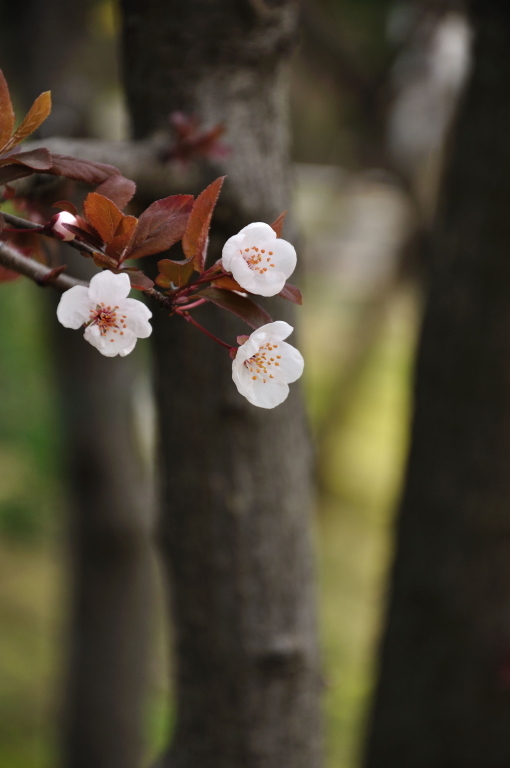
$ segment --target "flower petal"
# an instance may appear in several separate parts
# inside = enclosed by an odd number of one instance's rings
[[[290,324],[284,321],[274,321],[258,328],[253,334],[249,337],[255,341],[261,339],[261,343],[265,343],[268,338],[272,341],[275,340],[277,341],[286,339],[294,330]]]
[[[239,234],[248,234],[250,243],[259,244],[255,241],[259,239],[268,240],[274,240],[277,238],[276,233],[271,226],[263,222],[254,222],[246,226],[240,230]]]
[[[254,294],[267,297],[274,296],[281,292],[285,284],[286,278],[285,273],[273,271],[262,274],[262,275],[250,269],[244,260],[240,258],[232,260],[232,274],[235,280],[247,291]],[[250,274],[246,275],[243,265],[244,263]]]
[[[303,372],[304,366],[304,359],[300,352],[294,347],[286,342],[283,341],[278,343],[278,350],[281,354],[281,358],[279,360],[279,368],[280,374],[287,383],[291,383],[299,379]]]
[[[265,384],[261,378],[253,380],[252,376],[244,364],[233,366],[232,378],[240,394],[244,396],[250,403],[256,406],[268,409],[273,408],[281,403],[287,398],[289,391],[288,385],[284,382],[278,382],[267,379]]]
[[[250,337],[245,343],[241,345],[237,351],[237,354],[234,360],[238,363],[243,362],[249,359],[259,351],[260,347],[260,343],[259,343],[251,337]]]
[[[126,318],[125,323],[130,330],[139,338],[146,338],[150,336],[152,332],[152,327],[149,321],[153,314],[144,303],[138,300],[129,298],[123,300],[120,304],[119,314],[125,314]]]
[[[77,329],[90,319],[90,312],[93,306],[89,298],[89,291],[87,287],[81,286],[74,286],[63,293],[57,308],[57,318],[62,325],[68,328]]]
[[[108,270],[95,274],[90,281],[89,292],[89,297],[93,304],[98,304],[115,305],[127,297],[131,289],[130,281],[127,274],[115,274]]]
[[[273,252],[272,257],[272,262],[275,266],[275,271],[284,273],[286,279],[291,276],[296,266],[297,260],[296,252],[292,244],[285,240],[281,239],[276,239],[276,241],[271,242],[269,245]],[[271,270],[268,270],[268,275]]]
[[[112,330],[102,335],[96,324],[86,327],[84,335],[85,339],[103,355],[109,357],[113,357],[118,355],[125,356],[133,350],[136,344],[137,338],[135,334],[129,329],[124,330],[122,337],[119,333],[114,334]]]
[[[262,381],[258,380],[254,382],[253,395],[249,400],[252,404],[262,408],[269,409],[273,408],[285,401],[289,393],[289,387],[287,383],[283,382],[270,382],[267,379],[265,385]]]
[[[241,244],[245,237],[240,233],[229,238],[224,245],[222,253],[222,263],[224,271],[231,271],[231,267],[232,257],[239,253]]]
[[[234,278],[246,291],[256,293],[258,285],[256,281],[257,273],[253,272],[241,255],[234,255],[231,261],[230,271],[231,271]]]

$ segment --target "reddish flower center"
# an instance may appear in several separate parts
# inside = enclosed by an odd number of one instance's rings
[[[116,333],[120,330],[120,335],[124,335],[122,328],[126,328],[126,315],[120,315],[118,311],[120,306],[112,306],[103,303],[95,305],[97,306],[90,311],[90,316],[89,325],[97,325],[100,331],[101,335],[105,336],[107,332],[111,330]]]
[[[273,262],[273,251],[266,251],[265,249],[261,249],[256,246],[243,249],[241,249],[240,253],[252,271],[256,271],[261,275],[268,271],[268,268],[273,268],[276,266]]]

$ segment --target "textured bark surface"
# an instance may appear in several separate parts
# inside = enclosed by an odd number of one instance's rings
[[[382,647],[381,668],[365,764],[367,768],[506,768],[510,763],[510,208],[510,8],[506,2],[471,2],[470,7],[476,32],[473,73],[461,110],[433,248],[433,275],[416,370],[416,405],[407,478],[398,527],[398,539],[386,633]]]
[[[241,398],[232,383],[229,354],[178,319],[170,321],[161,311],[154,316],[163,506],[162,539],[172,590],[171,610],[176,632],[177,723],[173,741],[163,763],[174,768],[317,768],[319,761],[318,669],[309,527],[310,505],[310,459],[307,430],[298,385],[287,402],[273,411],[258,411]],[[172,109],[199,115],[207,125],[225,122],[231,153],[220,168],[202,167],[202,185],[226,171],[232,194],[218,206],[211,241],[212,256],[218,256],[218,245],[251,220],[273,220],[288,204],[285,60],[295,35],[296,9],[294,2],[262,3],[194,0],[186,3],[127,0],[123,1],[125,79],[135,138],[141,138],[165,124]],[[247,327],[213,308],[196,317],[231,344]],[[278,318],[289,310],[273,303]]]

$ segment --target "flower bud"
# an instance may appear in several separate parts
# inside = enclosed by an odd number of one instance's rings
[[[77,226],[78,222],[74,215],[66,211],[63,211],[53,217],[51,227],[58,239],[66,241],[70,241],[75,238],[75,234],[67,229],[64,225],[69,224]]]

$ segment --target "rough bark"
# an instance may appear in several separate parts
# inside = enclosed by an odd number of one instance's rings
[[[400,513],[389,609],[365,766],[369,768],[506,768],[510,763],[510,444],[510,216],[510,102],[510,8],[505,2],[471,2],[470,7],[476,32],[473,73],[458,121],[453,151],[443,193],[443,204],[432,247],[433,273],[416,368],[416,403],[407,478]]]
[[[177,723],[173,741],[163,763],[174,768],[282,768],[317,768],[319,761],[318,672],[309,528],[310,498],[310,458],[306,423],[297,385],[287,403],[272,412],[256,410],[238,395],[232,383],[228,354],[185,324],[157,313],[153,319],[160,432],[159,452],[162,482],[162,544],[172,590],[171,610],[175,628]],[[223,171],[232,191],[229,203],[219,204],[211,240],[212,256],[218,256],[218,244],[251,220],[273,220],[287,205],[287,153],[285,59],[295,35],[295,3],[204,2],[123,0],[125,83],[135,138],[141,139],[165,123],[172,109],[199,115],[208,126],[223,121],[231,153],[221,166],[201,168],[203,185]],[[213,309],[201,315],[211,330],[232,343],[247,327]],[[286,312],[278,306],[278,318]]]

